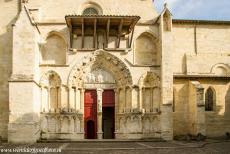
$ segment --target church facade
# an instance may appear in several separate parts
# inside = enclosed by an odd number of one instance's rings
[[[1,1],[0,45],[0,135],[2,139],[12,143],[33,143],[39,140],[73,140],[96,139],[140,139],[153,138],[171,140],[177,136],[190,134],[196,136],[200,134],[209,137],[218,137],[223,136],[230,131],[230,21],[182,20],[173,18],[166,4],[160,13],[155,12],[153,0],[60,0],[56,1],[44,0],[19,0],[17,1]]]

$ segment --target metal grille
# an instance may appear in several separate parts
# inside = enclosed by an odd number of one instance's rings
[[[94,8],[87,8],[83,11],[83,15],[98,15],[98,11]]]

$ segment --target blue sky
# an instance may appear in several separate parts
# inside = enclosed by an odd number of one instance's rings
[[[185,19],[214,20],[230,20],[230,0],[154,0],[155,6],[159,13],[163,10],[164,2],[167,2],[168,6],[172,13],[174,19]]]

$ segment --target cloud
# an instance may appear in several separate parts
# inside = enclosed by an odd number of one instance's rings
[[[186,1],[188,2],[184,3],[181,2],[182,5],[181,6],[179,2],[178,4],[174,6],[173,10],[178,18],[185,18],[191,14],[192,13],[198,8],[200,8],[201,5],[202,7],[202,1],[198,0],[188,0]]]
[[[159,12],[163,10],[163,6],[164,2],[167,2],[170,9],[173,15],[173,18],[192,19],[205,19],[212,20],[210,19],[217,20],[230,20],[230,15],[229,17],[230,11],[230,9],[227,7],[230,6],[230,1],[228,0],[218,0],[220,1],[214,0],[155,0],[155,5],[158,11]]]
[[[182,0],[165,0],[164,3],[168,3],[171,8],[173,8],[177,6]]]

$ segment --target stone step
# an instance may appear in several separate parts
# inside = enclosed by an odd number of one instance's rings
[[[82,143],[97,142],[103,143],[104,141],[104,143],[109,142],[164,142],[164,140],[159,138],[155,138],[153,139],[91,139],[75,140],[66,140],[62,139],[64,140],[60,139],[46,140],[42,139],[37,141],[39,143],[67,143],[65,142],[70,143]]]

